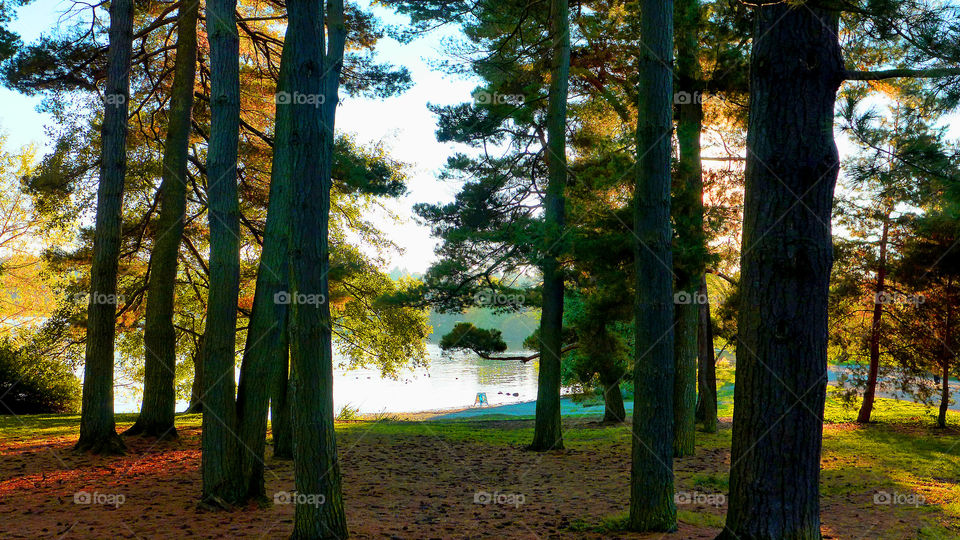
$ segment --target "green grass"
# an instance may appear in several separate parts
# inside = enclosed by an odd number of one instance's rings
[[[902,521],[902,530],[895,527],[883,533],[891,537],[935,539],[960,537],[960,483],[960,413],[950,412],[948,421],[952,428],[945,430],[933,428],[934,416],[927,406],[887,399],[877,399],[872,424],[855,425],[856,410],[830,395],[826,404],[821,481],[821,495],[835,507],[850,508],[852,513],[867,516],[878,511]],[[387,418],[337,422],[337,431],[346,437],[387,438],[439,437],[452,441],[468,441],[483,445],[520,447],[529,443],[533,434],[533,421],[401,421]],[[77,437],[79,415],[0,416],[0,441],[36,441]],[[628,426],[601,425],[581,418],[565,422],[564,440],[566,448],[575,452],[614,448],[628,459],[631,436]],[[677,488],[712,493],[725,493],[729,488],[725,461],[715,461],[706,465],[677,471]],[[571,524],[573,530],[606,532],[622,529],[623,515],[603,518],[582,516]],[[731,431],[727,423],[715,434],[697,433],[697,451],[726,451],[731,445]],[[685,523],[700,527],[721,527],[723,518],[719,514],[681,509],[679,519]],[[876,507],[872,496],[881,492],[919,495],[925,504]],[[177,415],[178,428],[200,428],[201,415]],[[117,424],[125,426],[135,421],[135,414],[117,414]],[[731,376],[721,368],[722,381]]]

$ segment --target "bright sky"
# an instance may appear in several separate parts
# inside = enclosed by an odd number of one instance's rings
[[[372,217],[395,243],[403,247],[404,253],[390,256],[388,267],[397,266],[415,272],[423,272],[435,258],[433,251],[436,243],[427,230],[413,221],[412,205],[421,202],[445,202],[452,199],[459,186],[438,180],[437,175],[447,158],[454,150],[454,145],[439,144],[434,135],[436,118],[427,108],[427,103],[450,104],[467,101],[477,82],[448,76],[430,68],[427,60],[443,58],[441,47],[442,32],[404,45],[388,38],[381,42],[378,52],[380,60],[407,67],[412,73],[414,87],[403,95],[388,99],[344,98],[338,112],[337,129],[354,135],[360,143],[382,143],[394,158],[409,165],[409,193],[400,200],[390,201],[388,207],[405,221],[398,225],[380,216]],[[0,87],[0,128],[9,135],[9,144],[16,146],[33,142],[43,149],[49,143],[43,130],[48,118],[35,110],[41,98],[24,96]],[[37,0],[18,10],[18,18],[11,26],[28,44],[54,28],[61,13],[71,6],[70,0]],[[408,21],[388,10],[378,7],[373,10],[384,22],[402,25]],[[842,156],[855,150],[844,137],[837,137]],[[951,136],[957,136],[959,128],[951,130]]]
[[[469,100],[476,83],[448,76],[431,69],[425,58],[440,58],[440,34],[404,45],[388,38],[382,42],[378,51],[380,60],[407,67],[411,72],[415,86],[403,95],[388,99],[343,98],[337,117],[337,129],[354,134],[359,143],[382,143],[394,158],[409,165],[409,193],[400,200],[390,202],[388,206],[406,222],[398,226],[382,217],[374,218],[398,245],[403,246],[405,252],[391,256],[389,267],[396,266],[416,272],[424,272],[434,259],[433,251],[435,244],[427,228],[417,225],[412,218],[412,207],[415,203],[449,201],[457,191],[457,186],[437,180],[437,174],[453,150],[453,146],[438,143],[434,135],[436,118],[427,108],[427,103],[452,104]],[[49,116],[36,112],[40,97],[28,97],[0,87],[0,128],[9,135],[9,144],[14,147],[34,142],[43,149],[49,142],[43,128],[50,120]],[[42,34],[51,34],[59,15],[72,4],[64,0],[37,0],[18,11],[18,18],[10,27],[22,36],[24,43],[30,43]],[[403,24],[406,19],[380,7],[374,10],[386,22]]]

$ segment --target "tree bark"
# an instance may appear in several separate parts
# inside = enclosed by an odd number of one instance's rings
[[[811,4],[801,8],[785,3],[763,2],[756,8],[750,83],[750,98],[741,271],[741,302],[739,306],[736,385],[729,500],[726,527],[720,537],[744,540],[792,540],[821,539],[819,511],[819,478],[823,415],[827,378],[827,304],[829,279],[833,260],[830,223],[834,190],[839,169],[838,151],[833,136],[834,102],[844,73],[838,37],[838,14]]]
[[[640,31],[636,185],[634,209],[635,228],[636,288],[634,395],[630,510],[628,528],[634,531],[671,531],[677,528],[677,515],[674,499],[673,456],[673,389],[674,385],[673,332],[674,323],[670,210],[672,109],[673,0],[643,0],[640,4]]]
[[[950,333],[952,326],[952,309],[950,305],[947,305],[944,330],[942,341],[942,355],[943,359],[942,372],[941,403],[939,409],[937,424],[939,428],[946,428],[946,419],[950,398],[950,388],[949,384],[951,364],[957,357],[949,345]]]
[[[619,380],[604,383],[604,423],[621,423],[625,422],[626,414],[622,393],[619,384]]]
[[[236,323],[239,288],[239,211],[237,175],[239,124],[239,40],[235,17],[236,0],[207,0],[206,15],[210,55],[211,113],[210,139],[207,153],[208,211],[210,230],[210,285],[207,309],[204,351],[204,376],[202,458],[203,500],[218,505],[233,504],[241,500],[240,470],[236,431],[235,368]]]
[[[884,220],[880,246],[880,251],[877,272],[877,280],[874,292],[874,306],[869,343],[869,368],[867,385],[865,390],[862,404],[858,414],[857,423],[869,423],[874,403],[879,371],[880,349],[880,338],[883,309],[881,298],[885,291],[885,282],[887,270],[887,250],[889,234],[889,213]]]
[[[691,300],[697,297],[704,264],[705,244],[703,225],[701,145],[700,140],[703,114],[701,96],[699,92],[700,69],[698,55],[699,44],[700,0],[681,0],[676,2],[677,68],[677,136],[679,151],[678,171],[674,188],[673,210],[677,248],[674,258],[675,288],[682,296],[675,304],[675,330],[674,351],[675,371],[674,394],[674,453],[676,457],[691,456],[695,451],[695,425],[697,374],[697,344],[698,302]]]
[[[168,129],[163,160],[162,180],[160,189],[161,207],[157,223],[157,234],[151,254],[144,333],[145,365],[143,403],[136,423],[124,435],[143,435],[161,438],[177,438],[177,433],[174,424],[175,406],[176,333],[173,324],[175,291],[179,252],[184,226],[187,190],[187,168],[197,56],[197,28],[199,0],[185,0],[179,7],[177,27],[177,47],[170,101]]]
[[[191,387],[191,394],[190,401],[187,408],[183,413],[190,414],[202,413],[203,379],[203,346],[204,336],[200,335],[196,343],[196,348],[192,360],[194,368],[194,375]]]
[[[291,47],[291,90],[305,96],[324,96],[323,107],[296,102],[290,106],[293,118],[290,145],[293,177],[301,181],[293,209],[293,229],[290,255],[291,295],[290,339],[292,372],[291,387],[295,482],[298,498],[295,510],[293,539],[346,538],[348,534],[341,492],[341,480],[334,429],[332,343],[328,274],[330,266],[328,236],[335,109],[346,33],[342,1],[330,0],[327,20],[330,31],[328,49],[324,55],[324,9],[320,2],[296,1],[288,3],[289,21],[285,46]]]
[[[698,343],[698,395],[696,420],[702,423],[703,431],[707,433],[716,433],[718,424],[717,411],[718,405],[717,400],[716,363],[709,297],[706,282],[706,275],[702,275],[699,294],[704,300],[699,306]]]
[[[288,335],[287,328],[288,305],[281,297],[288,294],[289,280],[288,250],[291,234],[291,219],[293,179],[291,174],[290,139],[292,112],[291,107],[278,105],[275,120],[274,148],[268,211],[254,299],[240,375],[237,403],[239,435],[242,442],[241,467],[246,498],[265,498],[264,477],[265,444],[270,395],[278,396],[275,384],[287,384]],[[281,56],[280,75],[277,90],[278,97],[288,94],[290,72],[289,49],[285,47]],[[282,407],[274,407],[274,440],[277,440],[277,412]]]
[[[540,332],[540,354],[534,435],[529,449],[536,451],[563,449],[560,406],[562,330],[564,283],[563,272],[559,259],[565,224],[565,203],[564,194],[567,178],[566,137],[567,104],[570,63],[569,9],[568,0],[550,0],[550,31],[553,41],[547,124],[547,147],[545,152],[548,170],[548,178],[544,202],[544,251],[541,266],[543,277],[543,295]]]
[[[116,432],[114,413],[114,343],[116,323],[118,260],[121,246],[122,206],[126,165],[127,116],[129,95],[129,73],[131,64],[134,6],[131,0],[114,0],[110,6],[110,19],[107,76],[104,98],[105,106],[101,136],[102,155],[98,190],[87,326],[80,434],[75,450],[102,454],[123,454],[126,446]]]
[[[950,365],[949,361],[946,361],[942,369],[941,403],[940,403],[937,422],[937,426],[941,428],[946,428],[946,419],[950,398],[950,389],[949,385],[950,373]]]
[[[289,346],[283,349],[280,365],[272,380],[270,409],[271,419],[271,429],[273,440],[273,457],[283,459],[293,459],[293,437],[290,419],[291,415],[289,392]]]

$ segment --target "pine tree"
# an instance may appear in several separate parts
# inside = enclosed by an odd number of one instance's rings
[[[204,394],[202,452],[202,499],[217,505],[229,505],[241,500],[240,465],[236,435],[235,374],[235,356],[237,309],[240,282],[239,209],[237,178],[240,100],[239,89],[239,39],[236,22],[236,0],[209,0],[205,6],[210,54],[211,116],[210,140],[207,153],[210,241],[210,283],[204,339]]]
[[[150,268],[144,337],[144,382],[142,406],[138,420],[124,435],[144,435],[161,438],[176,438],[177,434],[174,424],[175,403],[176,333],[174,326],[175,292],[180,247],[186,218],[188,160],[197,58],[197,28],[199,8],[199,0],[186,0],[180,4],[177,25],[177,50],[174,68],[175,73],[170,99],[168,131],[162,166],[162,181],[160,189],[161,209],[157,224],[157,232],[150,258]]]
[[[109,454],[125,452],[125,445],[115,431],[113,394],[115,317],[117,305],[117,272],[121,238],[121,217],[126,166],[127,117],[129,93],[129,79],[132,51],[133,2],[129,0],[115,0],[110,7],[110,24],[106,88],[104,94],[105,107],[102,128],[102,147],[99,186],[97,196],[97,210],[88,312],[85,364],[79,439],[75,448],[80,451]]]
[[[637,152],[634,227],[635,236],[636,288],[634,396],[647,396],[634,402],[630,510],[628,528],[635,531],[671,531],[677,528],[677,514],[674,502],[673,449],[674,328],[670,207],[673,86],[672,76],[673,54],[673,1],[645,0],[640,3],[638,30],[640,34],[636,148]]]

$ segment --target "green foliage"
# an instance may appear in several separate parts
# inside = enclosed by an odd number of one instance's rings
[[[482,356],[507,351],[507,346],[503,339],[500,331],[495,329],[480,329],[469,323],[457,323],[451,331],[442,337],[439,345],[442,350],[447,351],[458,349],[471,350]]]
[[[0,414],[72,413],[78,411],[80,395],[80,382],[67,365],[55,359],[47,357],[28,347],[18,347],[8,340],[4,340],[0,345]]]

